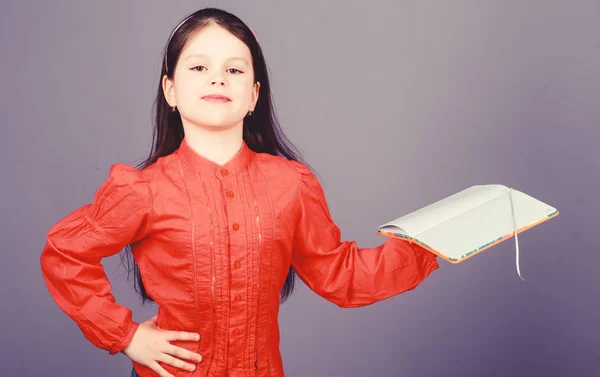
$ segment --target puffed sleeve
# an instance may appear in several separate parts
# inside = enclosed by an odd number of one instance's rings
[[[101,184],[91,203],[78,208],[53,225],[49,231],[40,259],[43,278],[52,297],[57,304],[78,326],[89,341],[96,346],[106,350],[112,355],[122,351],[132,338],[139,325],[133,321],[131,310],[115,302],[115,298],[110,292],[111,286],[101,263],[101,259],[118,253],[127,245],[143,238],[150,229],[152,218],[152,199],[149,183],[139,170],[124,164],[116,164],[111,167],[109,177]]]
[[[322,297],[343,308],[365,306],[415,288],[428,277],[431,272],[439,267],[435,255],[415,244],[404,240],[389,238],[381,245],[371,248],[359,248],[355,241],[342,241],[339,229],[332,219],[322,187],[316,177],[305,165],[291,160],[297,171],[299,179],[298,200],[299,206],[295,228],[292,256],[292,264],[301,280],[311,289]]]

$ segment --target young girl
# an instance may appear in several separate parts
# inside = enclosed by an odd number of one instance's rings
[[[177,26],[167,43],[156,101],[156,120],[152,152],[140,170],[123,164],[112,165],[108,179],[101,185],[92,202],[72,212],[51,228],[41,258],[41,268],[50,293],[60,308],[74,320],[89,341],[113,354],[122,352],[133,361],[133,376],[284,376],[279,347],[278,309],[293,289],[295,273],[316,293],[343,308],[368,305],[414,288],[439,266],[433,254],[412,243],[390,238],[379,247],[359,249],[355,242],[340,240],[340,231],[332,220],[322,188],[310,169],[301,162],[277,125],[272,108],[266,63],[254,34],[239,18],[221,10],[210,8],[193,13]],[[143,298],[158,303],[158,315],[143,323],[133,322],[130,309],[116,303],[100,260],[129,246]]]

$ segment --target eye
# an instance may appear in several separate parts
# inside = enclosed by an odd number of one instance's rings
[[[194,66],[196,67],[192,67],[191,70],[199,71],[206,70],[206,67],[202,66]]]
[[[234,74],[238,74],[243,73],[243,72],[235,68],[231,68],[227,69],[228,72]]]

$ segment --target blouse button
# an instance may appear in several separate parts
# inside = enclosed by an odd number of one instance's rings
[[[237,294],[235,297],[235,301],[238,302],[240,301],[242,297],[241,298],[241,294]]]
[[[240,227],[239,224],[236,223],[232,225],[233,230],[235,231],[239,230]]]
[[[230,198],[233,198],[234,196],[234,195],[233,191],[228,191],[226,195]]]
[[[238,335],[240,334],[240,330],[236,328],[236,329],[233,330],[233,335]]]
[[[226,176],[228,175],[228,170],[226,169],[221,169],[221,175]]]
[[[240,261],[236,261],[234,264],[234,268],[237,269],[238,269],[242,266],[241,265]]]

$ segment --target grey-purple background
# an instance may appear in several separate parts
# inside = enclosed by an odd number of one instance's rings
[[[211,3],[236,13],[256,31],[270,67],[276,106],[285,130],[320,176],[333,214],[346,239],[357,240],[361,246],[373,246],[385,240],[374,232],[378,225],[474,184],[498,183],[513,186],[558,208],[561,216],[520,235],[522,281],[516,276],[514,241],[505,242],[461,264],[446,263],[416,290],[368,307],[342,310],[318,297],[302,284],[281,310],[282,352],[287,376],[600,376],[600,337],[598,252],[600,105],[600,2],[596,0],[315,1],[221,1]],[[137,163],[149,153],[151,108],[157,84],[162,48],[171,30],[185,14],[207,5],[209,1],[16,1],[3,1],[1,16],[1,204],[2,227],[0,376],[128,376],[129,359],[94,348],[53,302],[40,276],[39,257],[49,227],[73,209],[90,201],[114,162]],[[135,320],[143,321],[155,313],[155,307],[141,307],[117,256],[105,262],[117,300],[133,309]]]

